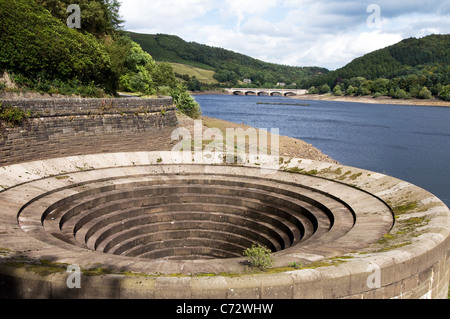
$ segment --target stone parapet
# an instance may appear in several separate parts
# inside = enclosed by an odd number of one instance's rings
[[[171,98],[149,99],[61,99],[17,100],[1,100],[1,104],[19,107],[31,116],[20,127],[0,127],[0,166],[55,157],[68,156],[106,152],[147,151],[170,150],[173,145],[171,139],[172,131],[179,125],[175,113],[176,108]]]

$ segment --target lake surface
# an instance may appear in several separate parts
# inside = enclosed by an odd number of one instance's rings
[[[282,97],[215,95],[202,95],[194,97],[202,107],[203,115],[238,123],[244,123],[254,127],[267,129],[276,128],[280,129],[280,134],[306,141],[342,164],[387,174],[412,183],[425,189],[437,196],[450,207],[450,108],[440,107],[369,104],[341,102],[296,100]],[[268,103],[306,103],[310,106],[286,105],[262,105],[257,102]]]

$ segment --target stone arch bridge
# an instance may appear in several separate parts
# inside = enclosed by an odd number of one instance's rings
[[[256,95],[260,96],[263,95],[272,96],[279,95],[284,96],[288,96],[305,95],[307,92],[307,90],[291,89],[275,89],[253,88],[230,88],[228,89],[224,89],[228,92],[233,95]]]

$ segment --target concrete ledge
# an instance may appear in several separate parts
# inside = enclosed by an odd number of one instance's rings
[[[258,163],[242,165],[189,165],[173,164],[170,152],[140,152],[90,155],[51,159],[0,167],[0,296],[4,298],[163,298],[177,299],[218,298],[222,299],[319,298],[447,298],[450,269],[450,211],[440,200],[428,192],[409,183],[381,174],[345,166],[300,159],[283,159],[280,168],[274,174],[262,175]],[[345,203],[355,216],[354,227],[344,232],[334,231],[274,253],[276,263],[270,273],[249,272],[243,264],[243,258],[204,260],[150,260],[105,254],[67,240],[69,234],[47,233],[47,222],[43,214],[55,198],[63,198],[112,185],[119,191],[127,190],[133,183],[141,183],[146,180],[186,178],[190,176],[215,177],[226,176],[237,181],[243,176],[261,184],[288,185],[296,189],[307,189],[312,192]],[[81,288],[70,289],[66,283],[70,275],[67,271],[68,264],[81,267]],[[300,269],[288,268],[291,262],[303,263]]]

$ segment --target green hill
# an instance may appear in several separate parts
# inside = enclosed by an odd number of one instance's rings
[[[339,85],[343,94],[351,87],[349,93],[352,94],[352,88],[358,96],[371,94],[388,95],[395,97],[422,97],[420,91],[425,88],[436,96],[441,96],[442,90],[446,90],[446,86],[450,85],[450,35],[431,35],[420,39],[412,38],[406,39],[394,45],[373,52],[356,59],[342,68],[318,77],[308,79],[301,84],[305,88],[313,87],[313,93],[324,93],[328,88],[332,89]]]
[[[251,79],[254,85],[259,86],[276,86],[277,82],[282,82],[288,85],[295,83],[297,84],[307,78],[318,74],[327,73],[328,70],[318,67],[295,67],[264,62],[239,53],[224,49],[191,42],[187,42],[177,36],[162,34],[151,35],[128,32],[127,34],[157,61],[161,61],[182,64],[205,70],[214,71],[214,79],[226,86],[235,85],[246,79]]]

